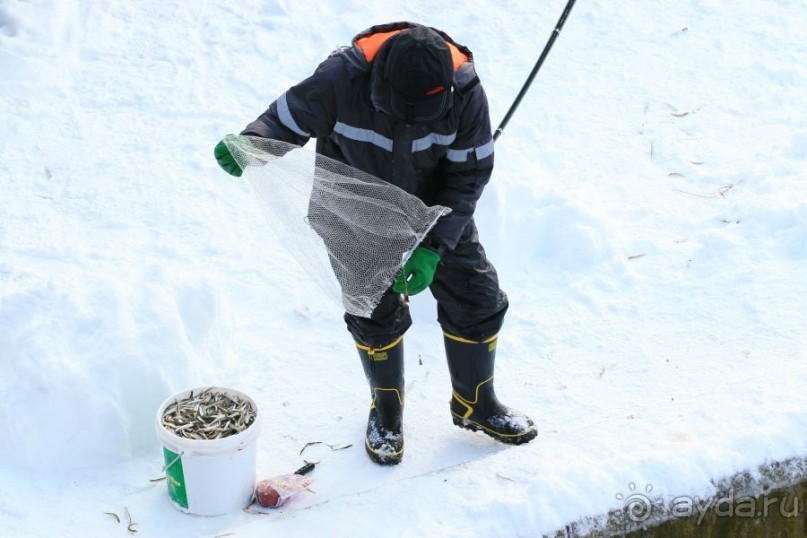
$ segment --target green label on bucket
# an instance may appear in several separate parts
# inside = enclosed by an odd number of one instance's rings
[[[166,468],[166,474],[169,497],[180,506],[187,509],[188,507],[187,494],[182,464],[181,456],[163,447],[164,456]]]

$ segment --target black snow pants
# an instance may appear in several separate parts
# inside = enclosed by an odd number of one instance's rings
[[[508,306],[507,296],[499,287],[498,277],[495,268],[486,257],[473,220],[465,228],[456,248],[442,256],[430,288],[438,306],[438,321],[445,332],[468,340],[483,341],[499,332]],[[408,308],[401,295],[389,288],[369,319],[345,313],[345,320],[349,331],[357,342],[373,347],[383,347],[403,335],[412,323]]]

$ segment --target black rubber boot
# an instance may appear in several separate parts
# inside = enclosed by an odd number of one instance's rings
[[[370,459],[378,464],[387,465],[399,463],[403,456],[404,445],[402,427],[402,416],[404,401],[404,381],[403,342],[401,337],[386,346],[375,348],[356,343],[367,380],[371,389],[372,401],[368,418],[365,447]]]
[[[445,347],[453,389],[453,393],[450,406],[454,424],[462,428],[483,432],[501,442],[511,444],[522,444],[530,441],[537,436],[536,427],[530,418],[501,404],[496,397],[493,385],[495,354],[497,337],[481,342],[472,341],[444,333]]]

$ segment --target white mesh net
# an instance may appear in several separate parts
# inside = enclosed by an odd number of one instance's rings
[[[422,201],[399,188],[362,171],[295,145],[265,138],[229,135],[223,140],[252,186],[271,227],[281,242],[325,293],[352,314],[363,317],[369,317],[385,291],[390,287],[403,264],[439,218],[451,210],[442,206],[427,207]]]

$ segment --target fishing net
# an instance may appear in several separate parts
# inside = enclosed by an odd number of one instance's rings
[[[363,317],[369,317],[407,259],[440,217],[451,211],[443,206],[428,207],[419,199],[397,187],[362,171],[298,146],[275,140],[256,137],[227,135],[224,141],[252,187],[263,211],[278,239],[326,294],[334,299],[349,313]]]

